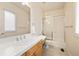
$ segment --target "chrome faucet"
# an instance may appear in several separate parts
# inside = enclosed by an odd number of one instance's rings
[[[23,38],[26,39],[26,36],[24,34]]]
[[[27,38],[25,37],[27,36],[23,35],[25,36],[21,35],[17,37],[16,40],[16,41],[20,41]]]
[[[19,41],[19,38],[17,36],[16,41]]]
[[[20,40],[22,40],[22,36],[20,34]]]

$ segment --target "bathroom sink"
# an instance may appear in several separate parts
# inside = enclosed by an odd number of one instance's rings
[[[7,48],[3,51],[5,52],[2,52],[2,55],[5,56],[12,56],[18,54],[20,53],[18,52],[22,52],[27,46],[11,46]]]
[[[5,51],[0,53],[3,53],[0,55],[7,56],[12,56],[17,54],[17,55],[24,51],[24,50],[28,50],[28,47],[32,47],[32,46],[34,42],[33,40],[27,40],[29,41],[25,40],[21,42],[14,42],[10,43],[7,45],[6,46],[6,50],[4,46],[2,50],[3,50]],[[30,44],[29,45],[29,43],[30,43]]]
[[[32,35],[30,36],[29,34],[28,36],[24,38],[23,36],[23,39],[19,39],[17,40],[15,36],[15,38],[14,37],[12,41],[11,38],[9,38],[11,41],[8,42],[8,41],[0,44],[0,56],[18,56],[23,54],[23,53],[31,48],[36,44],[42,39],[43,39],[43,38],[39,36],[40,37],[36,36],[33,35],[32,37]],[[1,42],[2,42],[2,41],[1,40]],[[15,39],[15,40],[14,40],[14,39]]]

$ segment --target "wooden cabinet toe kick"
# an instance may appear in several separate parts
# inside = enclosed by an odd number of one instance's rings
[[[43,48],[45,41],[44,40],[40,40],[37,44],[27,51],[23,54],[21,55],[24,56],[42,56],[43,52]]]

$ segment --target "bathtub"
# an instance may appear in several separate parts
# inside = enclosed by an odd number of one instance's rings
[[[5,38],[1,38],[0,41],[0,56],[19,56],[23,54],[23,53],[31,48],[36,44],[42,39],[43,40],[47,37],[42,35],[28,34],[24,34],[22,35],[14,36]]]

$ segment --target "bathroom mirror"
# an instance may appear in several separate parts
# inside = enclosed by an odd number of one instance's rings
[[[4,10],[4,30],[5,32],[9,32],[16,31],[16,21],[15,23],[16,19],[16,16],[14,12],[8,10]]]

